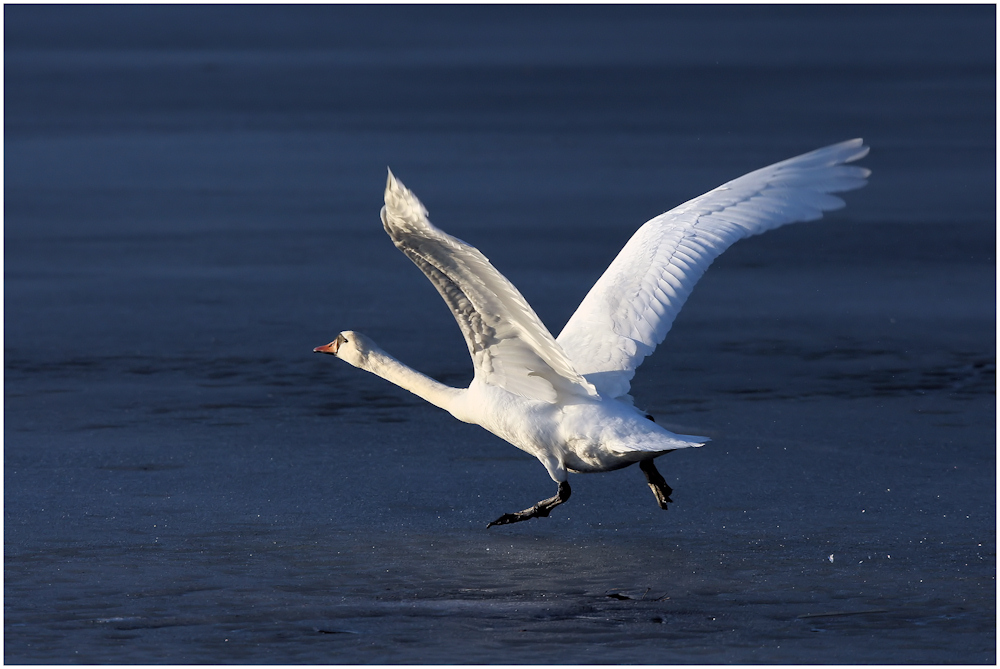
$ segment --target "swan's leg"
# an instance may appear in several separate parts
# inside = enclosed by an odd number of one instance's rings
[[[667,504],[673,501],[670,497],[672,490],[661,475],[656,468],[652,459],[639,461],[639,466],[646,478],[648,484],[653,493],[656,498],[660,508],[665,510],[668,508]]]
[[[487,528],[497,525],[507,524],[519,522],[536,517],[547,517],[553,508],[565,502],[570,498],[571,490],[568,481],[562,481],[558,483],[558,490],[556,495],[552,497],[541,501],[529,508],[519,512],[503,514],[500,518],[488,524]]]

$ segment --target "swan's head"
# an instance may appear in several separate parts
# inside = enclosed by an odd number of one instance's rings
[[[356,367],[363,367],[365,362],[372,347],[366,337],[352,331],[345,331],[340,333],[336,339],[328,344],[314,348],[314,352],[324,353],[333,355]]]

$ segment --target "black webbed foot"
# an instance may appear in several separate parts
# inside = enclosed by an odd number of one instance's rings
[[[487,528],[497,525],[509,524],[523,521],[537,517],[547,517],[553,508],[563,503],[569,499],[571,492],[568,482],[564,481],[558,484],[558,490],[556,495],[552,497],[541,501],[529,508],[515,513],[506,513],[494,521],[490,522],[487,526]]]
[[[648,460],[640,461],[639,465],[646,478],[647,482],[655,497],[661,509],[667,510],[668,504],[674,502],[670,497],[672,490],[658,471],[655,466],[652,459]]]

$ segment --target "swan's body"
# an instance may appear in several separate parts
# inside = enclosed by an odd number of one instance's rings
[[[747,174],[649,221],[638,230],[582,302],[557,339],[553,338],[515,287],[474,248],[432,226],[419,200],[389,173],[381,219],[394,244],[424,272],[451,309],[465,337],[476,370],[468,389],[450,388],[398,362],[361,334],[347,331],[315,351],[333,354],[353,365],[376,374],[446,410],[459,420],[479,425],[540,460],[559,487],[557,495],[523,511],[502,516],[489,525],[510,523],[546,515],[570,496],[567,472],[611,471],[638,462],[661,508],[666,509],[671,490],[652,464],[654,458],[669,451],[703,445],[709,438],[670,433],[633,406],[628,387],[637,366],[663,339],[693,286],[715,258],[738,239],[789,223],[819,218],[824,211],[844,206],[832,193],[863,187],[870,171],[845,164],[865,156],[868,150],[859,139],[827,147]]]

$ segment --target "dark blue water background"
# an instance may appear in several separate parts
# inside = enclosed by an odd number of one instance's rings
[[[5,5],[4,658],[8,663],[445,662],[572,663],[995,662],[995,7],[970,7],[78,7]],[[424,200],[436,224],[484,250],[556,333],[620,247],[643,221],[736,175],[856,135],[871,143],[872,183],[832,216],[741,242],[714,264],[633,386],[635,398],[669,428],[714,438],[708,446],[659,460],[677,502],[663,513],[636,469],[573,478],[573,498],[550,518],[485,530],[487,521],[553,494],[554,486],[538,461],[373,376],[311,351],[343,329],[360,329],[406,363],[455,386],[471,379],[471,365],[458,329],[433,288],[383,234],[378,216],[387,165]]]

